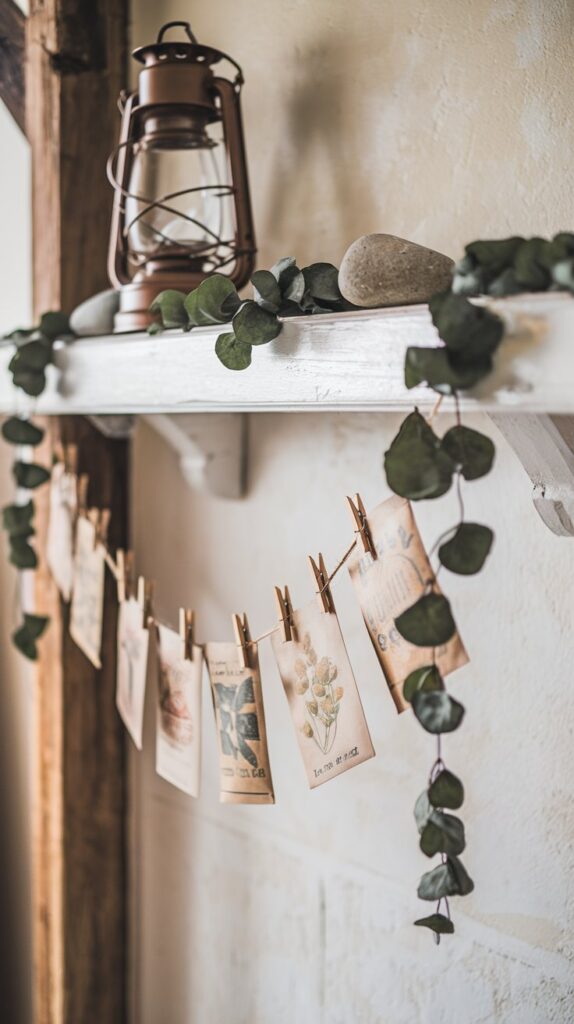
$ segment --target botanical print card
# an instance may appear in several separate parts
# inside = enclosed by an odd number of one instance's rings
[[[159,775],[184,792],[194,797],[199,795],[201,752],[201,696],[203,665],[203,654],[201,646],[193,645],[191,649],[192,658],[185,658],[183,641],[178,633],[163,625],[158,625],[158,662],[159,680],[157,710],[156,749],[156,770]]]
[[[119,604],[117,647],[117,672],[116,705],[120,715],[137,749],[142,750],[143,721],[149,641],[149,630],[143,626],[143,608],[139,601],[132,597]]]
[[[289,705],[310,788],[314,788],[374,756],[374,750],[355,681],[336,614],[322,611],[315,599],[312,603],[291,613],[294,639],[284,642],[279,630],[272,635],[272,645]]]
[[[70,623],[70,634],[77,645],[97,668],[101,668],[100,658],[102,635],[104,596],[104,579],[105,571],[104,550],[96,538],[96,530],[93,522],[84,516],[77,518]]]
[[[349,561],[349,570],[369,634],[381,665],[397,710],[401,712],[409,706],[402,696],[402,683],[412,671],[432,661],[434,651],[411,644],[400,635],[395,625],[396,617],[420,598],[433,573],[408,500],[395,495],[379,505],[367,517],[370,534],[377,554],[377,558],[357,547]],[[457,632],[446,645],[436,649],[435,658],[438,668],[443,676],[467,663],[468,656]],[[441,593],[436,585],[435,592]]]
[[[46,557],[52,576],[64,600],[69,602],[71,597],[73,574],[74,528],[77,506],[77,476],[67,471],[64,462],[57,462],[52,469],[49,500],[49,520],[47,536]]]
[[[218,738],[220,762],[220,801],[226,803],[275,803],[269,760],[260,675],[256,645],[249,645],[249,668],[242,668],[239,663],[237,646],[232,643],[207,643],[206,657],[210,679]]]

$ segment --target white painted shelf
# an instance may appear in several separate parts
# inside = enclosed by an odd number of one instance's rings
[[[433,346],[438,340],[426,306],[406,307],[287,319],[280,335],[272,344],[254,348],[251,368],[241,372],[229,372],[218,362],[213,349],[219,330],[197,329],[189,333],[167,332],[162,335],[133,334],[81,339],[57,346],[56,367],[49,367],[49,385],[37,402],[37,411],[52,414],[112,414],[326,410],[404,410],[416,403],[428,408],[430,398],[427,389],[406,390],[403,378],[404,355],[408,345]],[[488,306],[504,317],[509,331],[497,354],[495,372],[465,401],[463,407],[497,413],[574,413],[574,298],[559,292],[488,301]],[[0,413],[10,412],[19,407],[6,368],[13,350],[11,343],[0,345]]]

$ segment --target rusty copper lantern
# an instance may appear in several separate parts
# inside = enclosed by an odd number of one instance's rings
[[[161,28],[156,43],[136,49],[132,56],[142,64],[137,91],[121,101],[123,113],[119,145],[108,161],[108,176],[115,190],[110,241],[109,272],[113,284],[120,290],[120,306],[115,325],[117,331],[142,330],[155,318],[148,310],[155,297],[166,288],[188,292],[215,271],[227,274],[239,289],[247,282],[254,266],[255,244],[240,107],[240,92],[244,77],[238,64],[223,52],[198,43],[187,22],[170,22]],[[236,70],[234,81],[214,75],[214,66],[226,59]],[[182,27],[188,39],[178,42],[163,42],[167,29]]]

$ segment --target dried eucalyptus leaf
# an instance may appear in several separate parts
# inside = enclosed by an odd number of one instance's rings
[[[319,304],[323,302],[328,304],[343,299],[338,284],[338,270],[334,265],[327,263],[316,263],[302,269],[306,288],[313,297]]]
[[[278,283],[282,286],[282,279],[284,274],[288,269],[296,267],[296,261],[294,257],[282,257],[270,268],[270,273],[274,276]]]
[[[185,293],[174,289],[166,289],[158,295],[150,307],[150,311],[161,315],[162,324],[164,328],[187,328],[189,324],[185,303],[186,298]],[[159,325],[151,325],[149,331],[151,334],[151,327],[159,327]]]
[[[458,895],[466,895],[473,891],[474,885],[460,861],[455,857],[449,857],[445,863],[439,865],[422,876],[417,892],[420,899],[431,901],[437,901],[443,898]]]
[[[451,394],[457,391],[472,388],[492,371],[492,361],[489,355],[470,362],[462,361],[450,353],[445,347],[429,348],[412,346],[407,349],[405,360],[405,385],[410,389],[424,382],[438,392],[444,394]]]
[[[251,345],[244,342],[239,341],[234,333],[230,332],[219,335],[216,342],[215,349],[216,354],[225,367],[232,370],[245,370],[251,363]]]
[[[423,918],[414,921],[414,925],[428,928],[438,935],[443,934],[454,934],[454,923],[447,917],[439,913],[436,913]]]
[[[395,624],[400,634],[409,642],[422,647],[438,647],[448,642],[457,631],[447,598],[443,595],[432,592],[423,596],[395,619]],[[423,695],[429,698],[437,694],[427,692]],[[417,693],[413,697],[413,707]]]
[[[12,468],[14,477],[18,486],[30,490],[37,488],[48,481],[50,477],[50,471],[41,465],[19,461],[15,461]]]
[[[480,571],[490,551],[494,536],[492,530],[485,526],[473,523],[461,523],[452,538],[440,546],[438,553],[440,562],[450,571],[464,575],[474,574]]]
[[[556,263],[552,269],[552,274],[553,280],[560,288],[574,291],[574,258],[569,258]]]
[[[305,279],[301,271],[295,264],[285,270],[281,276],[281,289],[284,301],[293,303],[300,306],[305,293]]]
[[[550,244],[541,237],[535,237],[521,243],[515,255],[514,262],[514,268],[517,281],[522,286],[522,290],[537,291],[547,289],[552,279],[547,264],[547,248]]]
[[[432,809],[429,818],[422,831],[420,841],[420,847],[425,856],[432,857],[439,853],[445,853],[450,856],[459,856],[465,849],[465,836],[463,823],[458,817]]]
[[[234,284],[229,278],[219,274],[214,274],[207,278],[185,298],[185,307],[191,326],[209,326],[229,322],[241,304]]]
[[[460,469],[465,480],[474,480],[486,475],[492,467],[495,453],[495,447],[491,439],[479,432],[462,425],[451,428],[444,436],[442,440],[442,448]]]
[[[26,370],[18,370],[13,372],[13,382],[15,386],[20,388],[27,394],[32,397],[37,397],[44,391],[46,384],[46,377],[43,371],[38,372]]]
[[[423,833],[422,832],[433,811],[433,806],[430,804],[427,791],[425,790],[418,796],[414,809],[414,816],[419,833]]]
[[[19,569],[37,569],[38,561],[36,553],[32,547],[24,537],[11,535],[10,540],[10,563]]]
[[[14,373],[27,372],[42,372],[51,360],[51,345],[47,340],[36,339],[27,342],[18,347],[9,364],[9,370]]]
[[[456,730],[461,723],[464,716],[464,707],[444,691],[435,691],[433,692],[417,692],[413,695],[412,704],[413,710],[417,719],[426,731],[435,735]]]
[[[458,367],[463,362],[470,363],[490,357],[498,347],[504,335],[504,324],[500,318],[485,308],[475,305],[463,296],[450,293],[442,293],[428,302],[433,321],[451,356],[456,355]]]
[[[512,264],[518,251],[525,239],[519,236],[513,236],[505,239],[485,240],[477,240],[465,246],[465,252],[475,264],[486,268],[495,276]]]
[[[506,269],[490,282],[488,286],[488,294],[494,297],[500,297],[517,294],[523,291],[524,289],[517,277],[515,269],[511,267]]]
[[[44,632],[49,622],[49,617],[30,613],[24,613],[24,626],[33,639],[38,639]]]
[[[435,665],[429,665],[415,670],[408,675],[403,684],[403,696],[406,701],[411,702],[413,695],[419,690],[426,692],[443,689],[444,683],[439,671]]]
[[[464,800],[464,789],[462,783],[453,773],[444,768],[436,777],[428,789],[428,798],[431,804],[435,807],[441,808],[458,809],[462,804]]]
[[[5,506],[2,510],[2,524],[5,531],[11,536],[27,536],[31,535],[29,531],[32,529],[31,524],[34,517],[35,509],[33,501],[31,500],[24,504],[20,505],[12,504]]]
[[[59,311],[51,311],[43,314],[40,319],[39,330],[43,336],[52,341],[72,333],[68,317],[63,313]]]
[[[36,446],[42,441],[45,432],[30,421],[19,417],[11,417],[2,424],[1,432],[4,439],[9,443],[17,445],[25,445]]]
[[[449,455],[443,449],[440,441],[420,413],[416,410],[404,420],[398,433],[384,457],[384,466],[388,485],[396,494],[414,500],[436,498],[447,492],[451,485],[454,465]]]
[[[246,301],[233,318],[233,330],[238,340],[246,344],[255,345],[265,344],[277,337],[281,330],[281,325],[276,316],[263,309],[252,301]]]
[[[254,301],[264,309],[275,314],[280,306],[282,298],[282,293],[278,283],[275,277],[270,271],[264,270],[259,270],[254,273],[251,280],[254,290]]]
[[[12,641],[15,647],[27,658],[32,661],[37,660],[38,653],[36,643],[25,626],[21,626],[12,633]]]

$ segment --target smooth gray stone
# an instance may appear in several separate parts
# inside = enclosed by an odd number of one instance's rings
[[[70,317],[70,325],[76,335],[86,337],[111,334],[114,328],[114,317],[119,307],[119,293],[113,289],[108,289],[89,298],[80,304],[72,313]]]
[[[350,245],[343,258],[339,273],[339,287],[344,298],[355,305],[369,308],[424,303],[435,293],[451,287],[454,262],[447,256],[410,241],[389,234],[370,234],[359,238]]]

